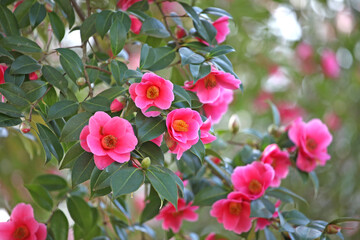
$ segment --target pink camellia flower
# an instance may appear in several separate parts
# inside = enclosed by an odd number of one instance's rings
[[[228,230],[233,231],[238,234],[249,231],[252,225],[252,218],[250,218],[250,199],[245,195],[241,193],[237,192],[231,192],[227,197],[227,199],[223,199],[219,200],[214,203],[210,212],[210,216],[216,217],[218,222],[223,224],[225,229]]]
[[[165,15],[171,15],[169,14],[174,13],[179,16],[182,16],[186,14],[186,12],[180,3],[176,2],[177,1],[172,2],[168,1],[164,1],[163,3],[162,1],[162,11],[163,11]]]
[[[226,37],[230,32],[229,25],[229,17],[225,16],[223,16],[217,19],[217,20],[213,22],[213,25],[217,31],[216,37],[215,37],[218,43],[219,44],[225,41]]]
[[[0,64],[0,84],[4,84],[5,82],[4,75],[7,68],[7,66],[3,65]]]
[[[163,140],[163,136],[165,135],[161,134],[160,136],[156,137],[156,138],[151,140],[151,142],[155,143],[156,145],[160,147]]]
[[[140,33],[142,26],[142,22],[136,17],[132,15],[130,15],[131,22],[131,26],[130,29],[133,33],[138,34]]]
[[[111,113],[112,112],[117,112],[121,111],[124,107],[124,104],[117,99],[114,99],[110,106]]]
[[[121,163],[127,162],[130,158],[130,152],[134,150],[138,142],[131,125],[127,120],[119,117],[114,117],[112,118],[104,112],[97,112],[89,119],[89,125],[84,127],[80,134],[80,143],[84,150],[94,154],[95,164],[101,171],[115,161]]]
[[[275,176],[270,184],[271,187],[276,187],[280,186],[281,180],[287,177],[289,169],[289,166],[291,166],[291,162],[289,158],[289,153],[285,151],[281,151],[277,144],[272,144],[267,146],[264,150],[260,159],[260,161],[266,164],[270,164],[273,168],[275,172]]]
[[[339,77],[340,75],[340,67],[337,60],[336,55],[333,51],[326,49],[328,50],[324,50],[321,57],[321,65],[324,75],[329,78],[333,78],[334,79]]]
[[[307,172],[313,171],[316,167],[318,165],[324,166],[331,156],[327,152],[327,148],[332,141],[332,136],[329,131],[326,125],[322,123],[320,119],[313,119],[307,123],[303,122],[301,118],[299,118],[293,122],[289,129],[288,135],[291,141],[297,146],[298,150],[298,154],[296,162],[297,167],[301,170]]]
[[[222,88],[234,90],[240,88],[241,81],[235,78],[232,74],[217,70],[215,67],[212,67],[211,72],[206,76],[200,79],[193,85],[193,81],[186,82],[184,88],[188,90],[196,92],[199,99],[201,103],[214,103],[220,97],[221,89]]]
[[[128,44],[124,47],[128,55],[128,61],[127,65],[128,69],[135,70],[140,66],[141,44]]]
[[[179,232],[183,220],[185,220],[193,222],[198,220],[198,214],[194,212],[200,207],[196,206],[191,206],[193,202],[188,202],[190,203],[186,204],[185,200],[179,197],[178,202],[177,211],[176,208],[170,203],[168,203],[165,207],[161,209],[159,213],[155,218],[157,220],[163,220],[162,226],[164,230],[167,230],[172,229],[172,231],[176,233]]]
[[[299,106],[294,103],[288,102],[278,102],[280,103],[276,104],[279,112],[282,124],[287,125],[293,121],[300,117],[304,117],[305,115],[305,110]]]
[[[217,234],[215,233],[211,233],[204,239],[207,240],[227,240],[227,238],[217,236]]]
[[[270,92],[264,91],[260,91],[255,99],[253,103],[254,105],[255,110],[260,114],[262,114],[266,112],[270,107],[268,101],[273,101],[273,96]]]
[[[180,39],[186,36],[187,34],[184,28],[180,26],[176,26],[175,33],[177,39]]]
[[[145,112],[149,107],[154,106],[160,109],[166,109],[170,108],[171,104],[174,99],[173,88],[173,84],[168,80],[162,78],[153,73],[145,73],[142,78],[141,83],[134,83],[130,85],[129,91],[132,99],[137,107],[140,108],[143,114],[148,117],[154,117],[160,115],[160,111],[153,111]]]
[[[275,174],[274,170],[271,165],[262,163],[262,162],[255,161],[245,166],[240,166],[236,167],[231,177],[232,182],[236,191],[240,192],[244,194],[249,197],[249,199],[253,200],[257,199],[261,197],[272,182]]]
[[[311,74],[315,72],[316,68],[316,66],[314,58],[314,52],[313,48],[310,44],[303,42],[301,42],[296,48],[296,56],[298,60],[300,67],[301,71],[305,73],[306,74]]]
[[[29,80],[37,80],[39,77],[37,73],[35,72],[33,72],[29,74]]]
[[[119,0],[117,3],[117,7],[124,11],[125,11],[129,8],[134,4],[137,2],[141,1],[143,0]]]
[[[200,130],[201,134],[200,138],[203,143],[203,144],[207,144],[212,142],[217,139],[216,138],[215,136],[209,133],[209,132],[211,128],[211,117],[210,117],[201,125]]]
[[[203,108],[207,117],[211,117],[214,124],[219,123],[223,115],[227,112],[229,104],[233,101],[233,91],[228,89],[222,88],[220,90],[220,95],[218,99],[215,102],[206,104],[203,105]]]
[[[16,205],[12,212],[11,216],[9,221],[0,223],[0,239],[7,240],[45,240],[47,235],[47,230],[45,224],[39,223],[35,220],[34,216],[33,209],[30,204],[19,203],[21,204]]]
[[[199,135],[198,132],[203,123],[199,113],[189,108],[182,108],[180,109],[176,109],[170,112],[167,117],[166,122],[168,136],[169,137],[165,136],[168,146],[169,146],[168,142],[172,141],[171,142],[169,149],[171,153],[177,153],[177,159],[179,160],[185,151],[191,148],[191,146],[197,143],[199,139]]]
[[[341,124],[341,119],[339,117],[335,112],[331,111],[332,112],[327,112],[324,117],[324,121],[327,126],[333,131],[335,131],[341,128],[342,122]]]
[[[262,230],[266,227],[270,225],[271,225],[271,223],[270,219],[262,218],[257,218],[256,226],[255,231]],[[281,202],[282,201],[278,200],[275,205],[276,209],[276,210],[272,216],[272,218],[277,218],[279,214],[278,213],[278,207],[280,206]]]

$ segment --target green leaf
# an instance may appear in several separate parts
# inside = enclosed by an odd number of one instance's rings
[[[23,55],[19,57],[15,59],[16,60],[12,63],[10,71],[11,74],[28,74],[40,69],[41,67],[41,66],[36,60],[31,57],[26,55]]]
[[[273,234],[269,228],[265,227],[264,231],[265,239],[268,240],[276,240],[275,236]]]
[[[74,116],[67,121],[61,133],[60,141],[64,142],[68,142],[75,141],[79,140],[80,133],[85,125],[87,124],[89,119],[92,115],[92,114],[87,112],[83,112]]]
[[[268,101],[268,102],[271,107],[272,112],[273,122],[275,125],[280,126],[280,122],[281,123],[279,110],[277,109],[276,105],[275,105],[270,101]]]
[[[73,101],[69,100],[63,100],[58,102],[57,102],[49,108],[48,114],[48,118],[49,120],[56,119],[60,118],[65,117],[71,116],[77,113],[79,105],[78,102]]]
[[[12,83],[19,87],[21,86],[25,79],[25,75],[23,74],[20,75],[16,74],[10,74],[10,68],[7,68],[4,74],[4,78],[6,83],[9,82],[7,83]]]
[[[197,81],[198,80],[208,75],[211,71],[211,65],[205,62],[199,65],[189,64],[190,73],[192,74],[193,78],[193,83],[195,84]]]
[[[179,49],[179,53],[181,58],[181,62],[182,66],[183,66],[187,64],[200,64],[205,61],[205,58],[202,56],[194,52],[190,49],[186,47],[183,47]]]
[[[175,208],[177,208],[178,195],[177,186],[176,188],[177,185],[174,179],[167,173],[157,167],[153,166],[151,166],[147,169],[146,173],[146,176],[150,182],[161,198],[163,198],[167,200],[172,203]]]
[[[62,21],[59,16],[55,13],[53,12],[49,12],[48,14],[53,31],[53,32],[60,43],[65,34],[65,27]]]
[[[67,207],[69,211],[71,217],[74,221],[74,222],[80,226],[83,230],[88,231],[95,225],[94,218],[92,211],[90,207],[81,197],[75,196],[71,196],[71,197],[67,199]]]
[[[65,89],[67,89],[68,83],[64,76],[56,69],[53,67],[48,65],[44,65],[42,69],[42,72],[44,77],[49,83],[58,88],[62,91],[64,92],[68,91]]]
[[[94,160],[92,154],[88,153],[89,154],[84,154],[80,155],[75,162],[73,167],[71,176],[72,182],[72,186],[74,187],[81,183],[82,183],[90,179],[91,174],[95,166]]]
[[[26,0],[28,1],[24,1],[14,10],[14,14],[19,24],[19,28],[23,28],[29,25],[30,24],[29,17],[29,12],[31,7],[35,1],[36,0]]]
[[[45,175],[41,175],[35,178],[34,183],[41,185],[49,191],[56,191],[66,189],[68,186],[66,181],[61,177],[57,175],[53,174],[43,174]]]
[[[48,87],[47,88],[47,83],[39,80],[35,80],[37,81],[32,81],[26,82],[22,84],[21,89],[25,92],[26,96],[27,99],[31,102],[33,102],[41,98],[45,93]]]
[[[0,47],[0,57],[5,57],[12,61],[14,60],[14,58],[6,49],[1,46]],[[4,44],[3,41],[2,44]]]
[[[26,95],[24,91],[23,90],[12,83],[6,83],[4,84],[0,84],[0,93],[4,95],[5,97],[9,102],[9,103],[13,104],[17,106],[21,106],[22,107],[27,106],[30,104],[28,100],[26,99]]]
[[[126,65],[122,62],[116,60],[112,60],[110,65],[110,69],[113,76],[117,84],[120,85],[124,83],[124,81],[123,81],[125,73],[128,69]]]
[[[23,116],[22,112],[13,106],[12,105],[0,102],[0,113],[4,114],[11,117],[23,117]]]
[[[115,86],[110,88],[106,90],[105,90],[97,95],[98,96],[105,97],[111,101],[112,101],[117,97],[122,95],[127,92],[127,89],[124,88],[120,86]]]
[[[109,10],[102,10],[98,15],[96,19],[96,25],[95,23],[96,30],[103,39],[105,35],[109,30],[112,22],[113,12]]]
[[[75,18],[74,9],[70,1],[68,0],[55,0],[56,3],[59,4],[59,5],[63,11],[63,13],[65,17],[68,21],[69,23],[69,28],[71,28],[75,21]]]
[[[161,200],[158,195],[154,188],[151,188],[149,196],[147,198],[148,202],[145,207],[141,214],[140,219],[140,223],[143,223],[154,218],[159,213],[161,205]]]
[[[133,70],[128,69],[125,73],[124,79],[134,78],[137,79],[141,79],[143,75],[141,72]]]
[[[196,195],[195,194],[194,205],[199,206],[211,206],[212,204],[218,200],[226,198],[228,192],[223,189],[222,187],[216,185],[214,186],[209,186],[202,189]]]
[[[21,123],[23,121],[19,118],[10,117],[6,115],[0,113],[0,127],[6,127],[15,126]]]
[[[135,119],[137,128],[137,135],[139,142],[145,142],[153,139],[159,136],[163,133],[165,132],[166,128],[165,120],[161,117],[154,117],[148,118],[144,116],[141,112],[138,112]]]
[[[328,223],[331,224],[336,224],[346,222],[360,222],[360,218],[346,217],[340,217],[342,218],[338,218]]]
[[[83,148],[81,147],[80,143],[78,143],[74,145],[67,151],[65,156],[63,160],[59,169],[61,170],[65,168],[70,168],[74,163],[77,158],[82,154],[86,155],[90,153],[85,152]]]
[[[4,32],[5,32],[6,36],[18,36],[19,34],[19,28],[17,20],[14,15],[7,7],[0,4],[0,24]]]
[[[267,190],[267,194],[271,196],[278,197],[282,195],[291,196],[289,197],[295,198],[299,200],[307,205],[308,205],[308,202],[302,197],[298,195],[286,188],[282,187],[277,187],[279,188],[274,188]]]
[[[49,150],[59,162],[61,161],[63,157],[64,151],[61,144],[60,143],[57,136],[48,128],[45,126],[41,124],[37,123],[36,125],[38,129],[39,133],[39,137],[42,143],[42,144],[47,146]]]
[[[24,186],[28,189],[33,199],[39,206],[48,211],[51,211],[53,206],[53,201],[49,193],[43,186],[36,184],[28,184]]]
[[[305,215],[300,212],[296,210],[292,210],[290,211],[286,211],[282,212],[282,214],[284,218],[288,223],[296,225],[306,225],[311,222],[310,221]]]
[[[110,104],[111,104],[110,100],[104,97],[100,96],[97,96],[93,98],[82,103],[81,104],[84,109],[88,112],[94,112],[92,113],[99,111],[110,111]]]
[[[61,210],[57,209],[52,215],[50,221],[48,228],[49,228],[55,240],[67,240],[68,238],[68,234],[69,224],[67,219],[65,215]]]
[[[190,151],[202,161],[204,159],[205,155],[205,149],[204,145],[200,139],[199,140],[195,145],[193,145],[190,149]]]
[[[60,58],[60,62],[65,71],[72,80],[75,81],[80,77],[83,77],[84,71],[84,67],[82,62],[79,56],[73,51],[69,49],[63,48],[58,48],[57,51],[61,54]]]
[[[31,40],[27,38],[19,36],[9,36],[2,39],[1,42],[5,48],[16,51],[24,53],[37,53],[42,52],[42,51],[38,44]]]
[[[44,19],[46,16],[46,9],[43,4],[38,4],[40,3],[36,2],[35,3],[30,9],[29,15],[30,23],[32,26],[34,28],[40,24]]]
[[[312,240],[317,238],[321,236],[322,232],[315,229],[304,226],[300,226],[296,228],[295,229],[295,234],[302,240]]]
[[[96,29],[95,24],[96,24],[96,20],[98,13],[97,15],[96,13],[91,15],[87,18],[85,20],[82,24],[80,28],[80,32],[81,38],[82,43],[83,43],[89,39],[92,35],[96,33]]]
[[[173,60],[175,59],[176,55],[174,49],[173,49],[169,47],[160,47],[158,48],[150,48],[147,56],[146,59],[143,64],[142,69],[147,69],[151,71],[157,71],[165,68],[170,65]]]
[[[205,41],[209,43],[211,45],[213,45],[217,43],[215,37],[217,33],[217,31],[213,25],[207,20],[200,19],[201,24],[197,24],[196,23],[195,28]]]
[[[149,18],[146,18],[142,25],[141,32],[149,36],[160,38],[165,38],[170,37],[170,34],[162,22],[157,19],[151,17],[147,17]]]
[[[217,46],[210,51],[210,57],[213,57],[223,55],[228,53],[233,52],[236,50],[230,46],[226,45],[219,45],[221,46]]]
[[[118,197],[122,195],[131,193],[135,191],[144,183],[145,177],[143,171],[138,168],[130,167],[125,167],[127,168],[122,168],[120,169],[112,176],[110,185],[114,195],[114,197]]]
[[[268,200],[264,198],[260,198],[262,199],[258,199],[251,201],[251,217],[270,218],[271,218],[275,211],[275,206]]]
[[[181,86],[174,84],[173,93],[174,91],[175,99],[178,101],[182,101],[187,102],[191,107],[191,102],[190,98],[191,99],[189,95]],[[174,99],[174,101],[173,104],[175,101]]]
[[[116,17],[117,18],[114,18],[113,22],[110,28],[110,40],[112,52],[115,55],[117,55],[122,49],[124,47],[127,36],[127,32],[129,31],[129,28],[127,28],[120,18]],[[125,17],[130,18],[125,14],[121,14]]]
[[[231,73],[235,78],[239,79],[239,78],[235,72],[234,72],[232,64],[228,58],[224,55],[219,56],[215,57],[210,61],[213,62],[218,69],[223,71],[226,72]],[[240,86],[241,90],[242,88],[242,83]]]
[[[158,147],[155,143],[151,142],[146,142],[142,144],[139,150],[141,154],[145,157],[149,157],[151,160],[151,164],[160,165],[164,165],[164,155],[160,147]]]
[[[314,188],[314,191],[315,199],[318,193],[319,187],[319,181],[317,175],[315,171],[313,171],[309,173],[309,176],[313,184]]]
[[[96,179],[91,179],[91,182],[92,190],[96,191],[99,190],[109,187],[110,187],[110,183],[111,179],[116,172],[126,165],[124,164],[120,164],[116,162],[114,162],[103,170],[97,177]]]
[[[205,9],[202,12],[202,13],[215,15],[218,16],[226,16],[230,18],[231,20],[232,18],[231,14],[224,10],[219,8],[213,7],[209,7]]]

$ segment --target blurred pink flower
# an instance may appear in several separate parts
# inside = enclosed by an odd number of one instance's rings
[[[151,142],[155,143],[156,145],[160,147],[163,140],[163,136],[165,135],[161,134],[160,136],[156,137],[156,138],[151,140]]]
[[[111,113],[112,112],[117,112],[121,111],[124,107],[124,104],[118,100],[116,99],[114,99],[110,106]]]
[[[341,120],[337,114],[335,112],[331,111],[332,112],[327,112],[324,117],[324,121],[327,126],[328,126],[330,130],[335,131],[341,128],[342,124]]]
[[[262,114],[266,112],[270,107],[268,101],[273,101],[273,95],[270,93],[266,91],[260,91],[255,99],[253,103],[254,103],[254,107],[256,111],[260,114]]]
[[[177,205],[178,210],[170,203],[168,203],[165,207],[161,209],[159,214],[154,218],[157,220],[163,220],[162,226],[164,230],[167,230],[172,229],[172,231],[176,233],[180,230],[182,223],[183,220],[185,220],[193,222],[198,220],[198,214],[194,212],[200,207],[196,206],[191,206],[193,202],[188,202],[190,203],[186,204],[185,200],[179,197],[178,202],[178,207]]]
[[[130,160],[130,152],[134,150],[138,142],[131,125],[127,120],[119,117],[114,117],[112,118],[104,112],[97,112],[89,119],[89,125],[84,127],[80,134],[80,143],[84,150],[93,153],[95,164],[101,171],[115,161],[121,163],[126,162]]]
[[[309,44],[305,42],[300,42],[296,48],[296,55],[299,61],[300,68],[302,72],[303,72],[306,74],[311,74],[315,72],[316,68],[316,66],[314,58],[314,52],[313,47]]]
[[[227,197],[227,199],[222,199],[215,202],[212,206],[210,213],[210,215],[216,218],[218,222],[223,224],[225,229],[228,230],[233,231],[238,234],[249,231],[252,225],[252,218],[250,218],[250,199],[245,195],[241,193],[237,192],[231,192]]]
[[[198,132],[203,123],[199,113],[189,108],[183,108],[179,109],[176,109],[170,112],[167,116],[166,123],[168,135],[175,144],[172,149],[169,148],[171,153],[177,153],[177,159],[179,160],[185,151],[191,148],[191,146],[197,143],[199,139],[199,135]]]
[[[212,124],[212,121],[210,116],[201,126],[200,129],[201,133],[201,137],[200,137],[203,144],[207,144],[212,142],[216,140],[216,137],[210,133],[209,132],[211,128]]]
[[[39,77],[37,73],[35,72],[33,72],[29,74],[29,80],[37,80]]]
[[[227,238],[219,237],[215,234],[217,233],[211,233],[204,239],[207,240],[227,240]]]
[[[184,28],[180,26],[176,26],[175,33],[177,39],[180,39],[186,36],[187,34]]]
[[[0,84],[4,84],[5,83],[4,74],[7,68],[7,66],[0,64]]]
[[[324,75],[329,78],[337,78],[340,76],[340,72],[341,70],[337,60],[336,55],[332,50],[327,49],[323,51],[321,58],[321,65]]]
[[[133,15],[130,15],[131,22],[131,26],[130,29],[133,33],[138,34],[140,33],[142,27],[142,23],[138,18]]]
[[[125,11],[129,8],[134,4],[137,2],[141,1],[143,0],[119,0],[117,3],[117,7],[124,11]]]
[[[214,124],[219,123],[223,115],[227,112],[229,104],[233,101],[233,91],[228,89],[222,88],[220,90],[220,95],[218,99],[215,102],[206,104],[203,105],[203,108],[207,117],[211,117]]]
[[[296,119],[300,117],[304,117],[305,116],[305,112],[304,109],[303,109],[294,103],[288,102],[278,102],[280,103],[276,104],[280,114],[281,122],[284,125],[286,125],[290,123]]]
[[[141,45],[135,44],[127,44],[125,47],[126,53],[127,51],[129,58],[128,56],[128,61],[127,65],[128,69],[135,70],[140,66],[140,59],[141,49]]]
[[[260,198],[264,194],[266,190],[272,182],[275,175],[274,169],[270,166],[272,165],[262,163],[262,162],[255,161],[245,166],[240,166],[236,167],[231,176],[231,179],[235,189],[235,191],[241,192],[241,193],[246,195],[249,199],[254,200]]]
[[[326,125],[322,123],[319,119],[313,119],[307,123],[303,122],[301,118],[299,118],[291,125],[289,130],[288,135],[290,139],[298,148],[298,154],[296,162],[297,167],[301,170],[306,172],[310,172],[314,170],[318,164],[324,166],[331,156],[327,153],[327,148],[332,141],[332,136],[329,131]]]
[[[225,16],[223,16],[214,21],[213,24],[212,24],[217,31],[215,38],[218,44],[219,44],[225,41],[226,40],[226,36],[230,33],[229,24],[229,17]],[[202,43],[206,45],[210,45],[206,41],[202,39],[197,37],[197,40]]]
[[[275,172],[275,176],[270,184],[271,187],[276,187],[280,186],[281,180],[287,177],[289,169],[289,166],[291,166],[291,162],[289,158],[289,153],[285,151],[281,151],[277,144],[271,144],[266,147],[263,152],[261,156],[260,161],[266,164],[270,164],[273,168]]]
[[[179,16],[185,15],[186,13],[186,12],[180,3],[179,3],[175,1],[173,2],[167,1],[163,2],[162,3],[162,11],[163,11],[165,15],[170,15],[172,12],[177,14]]]
[[[47,235],[47,230],[45,224],[39,223],[35,220],[32,206],[28,204],[21,203],[16,205],[11,214],[9,222],[4,222],[0,223],[0,239],[7,240],[45,240]]]
[[[132,99],[137,107],[140,108],[143,114],[148,117],[154,117],[160,115],[160,111],[152,111],[146,112],[146,110],[152,106],[154,106],[160,109],[166,109],[170,108],[171,104],[174,99],[173,88],[173,84],[168,80],[166,80],[157,75],[153,73],[145,73],[142,78],[140,83],[134,83],[130,85],[129,91]]]

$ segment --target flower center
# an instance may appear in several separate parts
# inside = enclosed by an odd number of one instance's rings
[[[205,87],[206,88],[210,89],[215,87],[217,84],[215,76],[211,74],[209,74],[209,75],[205,77],[204,81]]]
[[[158,87],[153,85],[154,86],[151,86],[147,89],[146,94],[147,98],[150,99],[156,99],[159,95],[160,90],[159,89]]]
[[[239,215],[242,209],[241,203],[233,202],[232,201],[229,205],[229,210],[232,215]]]
[[[101,141],[102,147],[105,149],[114,149],[116,146],[117,142],[117,138],[115,136],[111,135],[106,135],[108,136],[103,137]]]
[[[307,139],[306,142],[306,147],[309,151],[313,151],[315,150],[317,146],[317,142],[313,139],[309,138],[311,139]]]
[[[16,229],[13,234],[13,238],[16,239],[21,240],[27,238],[30,234],[28,228],[25,226],[21,226],[17,228]]]
[[[188,130],[188,125],[185,121],[181,120],[174,120],[173,124],[172,125],[172,126],[175,131],[182,132],[187,132]]]
[[[255,194],[259,194],[261,192],[262,188],[262,184],[257,180],[253,179],[254,180],[251,180],[248,187],[250,192],[250,193]]]
[[[172,215],[172,216],[177,217],[181,215],[183,211],[175,211],[177,212],[173,212]]]

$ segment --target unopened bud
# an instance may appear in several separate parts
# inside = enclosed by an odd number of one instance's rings
[[[31,128],[30,123],[26,120],[27,121],[23,121],[20,126],[20,128],[21,132],[26,133],[30,132]]]
[[[268,128],[269,135],[270,134],[276,136],[278,134],[279,130],[278,126],[274,125],[276,124],[271,124]]]
[[[326,229],[326,233],[329,234],[337,234],[341,229],[341,227],[337,225],[333,224],[331,224],[327,226]]]
[[[76,80],[76,84],[79,86],[81,86],[85,85],[86,81],[84,77],[81,77]]]
[[[141,163],[141,167],[144,169],[147,169],[151,164],[151,159],[149,157],[145,157],[142,161]]]
[[[177,142],[171,138],[171,137],[168,133],[167,131],[165,134],[165,142],[170,151],[176,150],[175,149],[177,145]]]
[[[117,112],[121,111],[124,107],[124,103],[118,100],[119,99],[114,99],[110,106],[111,113],[112,112]]]
[[[230,118],[228,125],[230,132],[232,132],[234,134],[238,133],[238,132],[240,128],[240,120],[238,116],[239,115],[233,114]]]
[[[177,26],[175,32],[175,36],[176,34],[177,39],[180,39],[186,36],[186,32],[183,27],[179,26]]]

